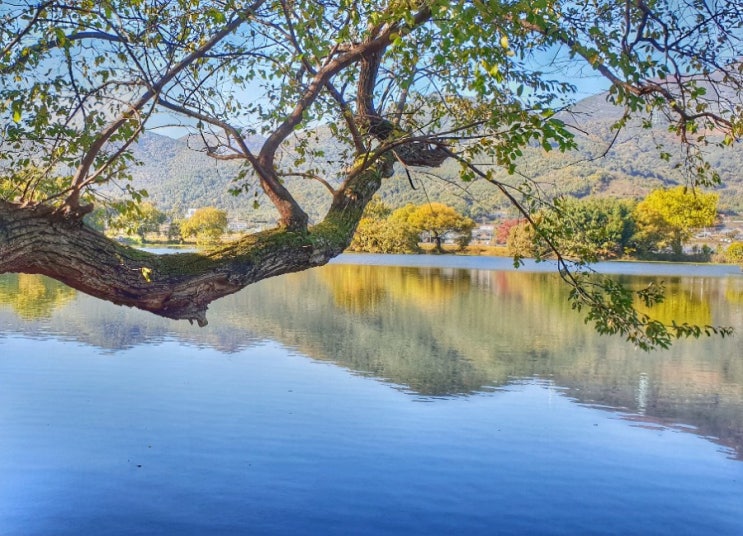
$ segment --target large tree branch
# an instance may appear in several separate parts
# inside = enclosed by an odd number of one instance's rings
[[[407,34],[430,19],[432,13],[428,7],[423,7],[411,18],[410,22],[400,22],[388,25],[372,38],[350,47],[319,69],[308,85],[306,91],[298,100],[293,110],[268,138],[261,151],[259,157],[264,164],[273,167],[273,160],[279,147],[302,121],[304,115],[311,105],[316,101],[329,80],[342,70],[368,56],[379,53],[391,44],[394,36]]]
[[[573,53],[582,58],[593,68],[617,88],[634,97],[646,97],[659,96],[675,114],[682,126],[682,132],[685,125],[701,119],[709,120],[720,128],[729,131],[734,127],[733,122],[714,110],[707,107],[692,109],[686,106],[686,91],[685,82],[695,81],[693,75],[681,73],[677,65],[673,81],[669,80],[664,81],[649,79],[626,80],[614,71],[608,62],[602,60],[599,53],[588,48],[567,32],[555,27],[539,25],[522,17],[508,15],[506,19],[527,31],[554,39],[566,45]],[[666,37],[673,32],[642,2],[637,2],[637,8],[642,14],[640,27],[644,28],[647,19],[651,18],[664,27],[663,33]],[[626,58],[626,62],[632,63],[633,46],[643,41],[648,41],[638,34],[633,44],[623,39],[622,53]],[[651,43],[658,52],[667,53],[671,51],[671,45],[655,43]],[[694,55],[688,55],[687,60],[697,61],[706,51],[694,51]],[[685,56],[685,51],[674,50],[678,56]],[[674,58],[666,56],[667,61],[675,64]],[[627,12],[625,19],[630,21],[630,16]],[[626,10],[630,9],[629,1]],[[708,81],[705,76],[704,81]]]
[[[330,210],[323,221],[308,230],[297,231],[281,227],[276,229],[246,236],[225,246],[206,253],[186,253],[171,255],[156,255],[122,245],[87,227],[77,220],[62,217],[46,206],[26,207],[0,200],[0,273],[11,272],[34,273],[46,275],[88,294],[117,304],[135,307],[172,319],[186,319],[205,326],[207,306],[216,299],[238,291],[248,285],[266,278],[319,266],[341,253],[349,245],[365,206],[379,187],[382,177],[378,163],[355,174],[342,190],[336,192]]]
[[[379,53],[391,44],[394,33],[407,34],[430,19],[431,11],[425,6],[413,16],[410,22],[400,22],[388,25],[371,39],[349,47],[347,51],[330,59],[317,70],[291,112],[273,131],[266,140],[257,158],[258,166],[268,174],[261,183],[265,192],[280,211],[282,224],[291,229],[303,229],[307,223],[307,216],[296,203],[281,183],[275,171],[275,157],[279,147],[294,131],[297,126],[301,124],[305,114],[321,95],[322,91],[331,86],[331,78],[348,67],[358,62],[367,55]]]

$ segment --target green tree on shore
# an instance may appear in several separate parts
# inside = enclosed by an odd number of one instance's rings
[[[543,231],[547,230],[558,241],[560,249],[570,256],[591,261],[621,257],[633,250],[632,238],[635,232],[636,223],[633,216],[634,202],[612,198],[591,198],[577,199],[570,197],[563,197],[555,200],[553,208],[545,211],[542,226]]]
[[[227,231],[227,212],[213,207],[206,207],[195,210],[192,215],[184,220],[180,224],[180,232],[184,238],[188,238],[195,237],[197,244],[204,245],[212,245],[220,242],[222,235]]]
[[[146,239],[146,234],[158,231],[161,224],[165,222],[167,218],[166,214],[159,210],[151,203],[144,202],[130,206],[129,210],[120,213],[109,223],[109,228],[131,234],[137,235],[143,243]]]

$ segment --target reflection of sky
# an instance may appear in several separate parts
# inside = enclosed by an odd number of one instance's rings
[[[437,257],[434,262],[428,255],[386,255],[355,253],[347,253],[332,259],[329,264],[350,264],[396,266],[429,267],[433,264],[437,267],[507,271],[515,270],[512,257],[450,255]],[[602,261],[591,266],[597,273],[608,274],[650,276],[668,276],[672,275],[685,276],[721,277],[730,275],[743,277],[743,273],[737,265],[727,264],[651,262],[617,261]],[[537,262],[531,259],[523,259],[523,265],[518,270],[522,272],[557,272],[557,264],[553,261]]]
[[[109,356],[70,342],[3,339],[0,346],[0,525],[11,534],[130,534],[138,531],[186,534],[242,533],[266,534],[492,534],[495,526],[499,533],[636,534],[660,531],[676,534],[732,534],[740,527],[743,465],[728,458],[704,438],[667,429],[650,430],[632,425],[613,413],[579,405],[548,381],[526,380],[496,391],[463,398],[429,398],[425,403],[386,384],[292,353],[271,342],[232,355],[172,342],[142,346]]]

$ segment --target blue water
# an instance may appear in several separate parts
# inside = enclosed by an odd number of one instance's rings
[[[740,534],[743,524],[743,466],[706,439],[680,430],[634,426],[619,415],[577,404],[549,382],[532,379],[477,396],[431,399],[416,398],[390,385],[296,354],[269,342],[232,355],[170,341],[107,355],[70,342],[5,338],[0,343],[0,476],[0,533],[9,535],[109,534]]]
[[[564,316],[559,308],[542,320],[524,316],[520,323],[534,333],[535,347],[522,347],[501,338],[470,345],[456,346],[457,333],[472,337],[486,329],[466,331],[468,324],[492,319],[451,317],[465,305],[478,303],[482,311],[529,311],[526,289],[540,279],[511,276],[498,284],[474,278],[421,279],[417,271],[384,271],[390,286],[373,293],[374,307],[354,313],[327,291],[344,273],[315,271],[274,279],[214,305],[208,328],[201,329],[78,296],[37,318],[20,318],[0,304],[0,535],[305,535],[596,534],[743,535],[743,385],[737,341],[701,341],[669,353],[645,354],[589,330],[572,346],[557,338],[560,332],[580,334],[576,327],[533,327]],[[711,310],[726,321],[743,318],[734,287],[720,279],[713,294],[722,301]],[[373,350],[394,335],[398,356],[380,356]],[[415,289],[423,281],[440,290],[426,303]],[[382,312],[394,306],[406,312],[396,327]],[[354,345],[332,344],[354,332]],[[548,336],[555,339],[555,351],[542,342]],[[251,328],[238,322],[254,313]],[[318,332],[302,327],[316,320]]]

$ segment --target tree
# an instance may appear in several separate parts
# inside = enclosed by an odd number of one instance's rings
[[[195,210],[191,216],[180,223],[180,231],[182,236],[186,238],[195,236],[198,244],[206,245],[218,243],[227,229],[227,213],[215,207],[205,207]]]
[[[495,231],[494,242],[496,244],[507,244],[510,235],[511,229],[515,227],[520,224],[522,220],[518,218],[511,218],[503,221],[498,225]]]
[[[450,233],[456,235],[456,241],[462,247],[469,243],[474,223],[471,219],[459,214],[453,207],[440,203],[427,203],[417,207],[407,215],[407,222],[420,233],[426,234],[434,241],[437,253],[442,253],[442,242],[445,236]]]
[[[731,263],[739,264],[743,265],[743,242],[734,242],[730,244],[725,252],[725,258],[726,262]]]
[[[633,214],[634,202],[610,198],[592,198],[578,199],[571,197],[559,197],[554,200],[552,205],[545,207],[531,217],[531,221],[523,221],[509,228],[507,243],[509,254],[517,258],[532,257],[541,260],[555,253],[550,247],[550,241],[559,250],[561,255],[575,259],[581,262],[593,262],[603,259],[618,257],[633,249],[631,246],[635,228]]]
[[[713,225],[717,216],[718,195],[692,190],[682,186],[669,189],[661,189],[655,190],[646,196],[637,206],[635,210],[635,216],[638,227],[638,241],[648,251],[661,251],[666,248],[670,248],[675,255],[681,255],[683,251],[683,243],[690,238],[693,229]]]
[[[620,257],[627,251],[632,249],[632,239],[635,233],[634,202],[610,198],[592,198],[576,199],[569,196],[555,199],[553,208],[544,211],[542,230],[546,231],[558,241],[560,250],[566,255],[590,261]]]
[[[176,0],[169,2],[17,0],[0,4],[0,100],[3,196],[0,202],[0,272],[43,273],[91,295],[176,318],[205,322],[208,303],[264,278],[323,264],[348,247],[366,205],[397,165],[411,175],[456,160],[463,179],[491,181],[527,220],[540,203],[539,189],[528,183],[515,189],[495,179],[495,165],[514,173],[523,148],[537,146],[546,151],[575,149],[574,136],[558,112],[572,101],[578,89],[571,83],[581,68],[602,76],[609,86],[608,99],[626,110],[616,129],[637,117],[646,128],[669,129],[685,147],[683,165],[698,181],[714,181],[716,174],[702,160],[705,143],[732,145],[741,134],[740,27],[743,9],[738,2],[596,0],[520,2],[453,2],[446,0],[298,0],[294,1]],[[114,185],[124,189],[136,203],[144,195],[126,183],[133,160],[131,149],[143,132],[176,122],[200,142],[197,147],[216,160],[243,163],[234,178],[234,192],[264,191],[277,212],[277,227],[234,242],[208,254],[153,255],[119,245],[83,224],[83,216],[108,200]],[[610,284],[589,286],[561,260],[561,273],[574,289],[573,304],[592,310],[599,331],[622,334],[641,345],[667,344],[671,337],[694,332],[661,325],[603,298],[616,290]],[[282,179],[291,175],[318,181],[330,194],[330,209],[314,226]],[[322,124],[341,147],[328,159],[314,128]],[[547,65],[554,58],[574,63],[577,71],[565,75]],[[248,143],[256,133],[262,136],[259,149]]]
[[[542,254],[537,252],[540,246],[537,240],[538,236],[535,231],[535,227],[534,223],[524,220],[509,228],[509,232],[506,243],[508,254],[518,261],[523,258],[540,258]],[[536,221],[536,216],[533,221]]]
[[[391,225],[387,219],[375,219],[363,216],[359,223],[357,230],[349,247],[350,251],[393,254],[414,253],[419,251],[417,230],[408,225]]]
[[[166,233],[167,235],[167,239],[169,242],[178,241],[182,241],[182,235],[179,221],[171,220],[167,227]]]
[[[119,213],[110,223],[110,227],[118,230],[122,230],[128,234],[136,234],[143,243],[145,241],[147,233],[157,232],[161,224],[163,224],[167,218],[166,214],[157,209],[152,203],[146,202],[134,205],[131,205],[128,210]]]
[[[418,231],[405,221],[400,221],[398,216],[391,218],[392,212],[390,208],[376,197],[366,207],[364,214],[359,223],[349,248],[351,251],[375,253],[412,253],[418,251]]]

